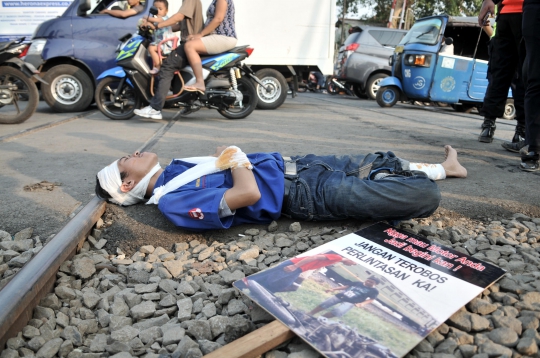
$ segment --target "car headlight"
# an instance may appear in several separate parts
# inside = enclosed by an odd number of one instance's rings
[[[406,55],[404,61],[406,65],[411,66],[429,67],[431,62],[431,55],[420,55],[416,54],[418,55]]]
[[[37,40],[33,40],[27,54],[27,56],[30,55],[41,55],[42,52],[45,45],[47,41],[46,39],[35,39]]]

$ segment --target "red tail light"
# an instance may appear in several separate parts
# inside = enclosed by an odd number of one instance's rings
[[[254,48],[248,48],[250,47],[246,48],[246,52],[248,55],[248,57],[251,56],[251,55],[254,50]]]
[[[17,56],[20,58],[21,58],[27,55],[28,50],[29,52],[29,47],[30,47],[28,44],[20,55]]]
[[[349,45],[344,49],[347,51],[356,51],[359,46],[359,44],[357,43],[353,43]]]

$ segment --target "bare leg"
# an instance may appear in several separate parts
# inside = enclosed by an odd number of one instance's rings
[[[457,152],[454,148],[449,145],[445,145],[445,162],[441,163],[446,173],[446,177],[452,177],[463,178],[467,177],[467,171],[458,161],[457,156]]]
[[[160,67],[160,60],[157,51],[157,46],[152,45],[148,47],[148,52],[149,50],[153,63],[153,67],[159,69]]]
[[[207,54],[206,48],[203,42],[199,39],[186,42],[185,47],[185,52],[188,60],[193,70],[194,74],[196,78],[196,82],[194,85],[185,87],[186,90],[199,90],[203,92],[205,91],[205,85],[202,72],[202,64],[201,59],[199,54]]]

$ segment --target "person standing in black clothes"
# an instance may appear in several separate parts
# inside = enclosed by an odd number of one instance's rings
[[[480,26],[484,26],[484,20],[488,12],[494,14],[495,3],[498,3],[498,14],[496,18],[496,27],[495,34],[490,41],[489,82],[484,100],[484,104],[479,112],[484,116],[481,133],[478,138],[479,142],[492,143],[496,127],[495,123],[496,119],[503,116],[505,106],[511,84],[516,84],[512,87],[517,123],[512,143],[517,147],[517,151],[525,145],[525,134],[524,87],[522,79],[522,67],[525,56],[525,47],[522,43],[522,10],[523,0],[494,0],[484,0],[478,18]],[[517,77],[513,83],[514,76]]]
[[[528,148],[528,152],[522,154],[521,158],[520,169],[529,172],[539,170],[540,149],[540,106],[538,103],[540,100],[540,33],[538,27],[540,23],[540,0],[525,0],[523,8],[523,37],[527,53],[527,55],[524,66],[524,81],[526,90],[525,95],[525,102],[526,128]]]

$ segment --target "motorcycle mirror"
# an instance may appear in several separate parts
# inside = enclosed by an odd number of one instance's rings
[[[77,15],[80,16],[85,16],[87,15],[87,11],[91,9],[91,1],[89,0],[81,0],[81,1],[77,10]]]
[[[446,37],[445,40],[445,44],[448,45],[452,45],[453,43],[453,38],[449,37]]]
[[[154,6],[152,6],[149,11],[150,14],[155,16],[156,15],[158,14],[158,11],[156,7]]]

